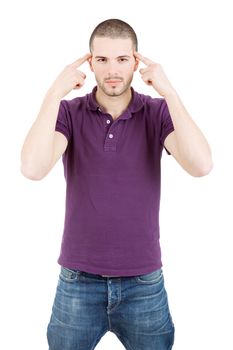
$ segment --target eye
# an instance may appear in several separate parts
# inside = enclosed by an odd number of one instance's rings
[[[105,62],[107,60],[104,58],[100,58],[96,60],[99,62]]]
[[[121,62],[125,62],[129,60],[125,58],[124,58],[120,58],[119,61]]]

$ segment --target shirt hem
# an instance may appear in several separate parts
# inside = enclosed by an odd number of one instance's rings
[[[150,273],[156,270],[161,268],[163,265],[161,261],[158,263],[142,268],[135,268],[131,269],[117,270],[102,268],[91,267],[90,265],[83,264],[76,262],[78,263],[73,263],[60,259],[57,260],[58,264],[66,268],[73,269],[80,271],[101,275],[116,276],[120,276],[124,277],[131,276],[135,276]]]

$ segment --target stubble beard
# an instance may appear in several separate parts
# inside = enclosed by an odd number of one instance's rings
[[[118,87],[118,86],[106,88],[105,83],[106,85],[105,81],[100,81],[100,80],[96,78],[97,83],[98,87],[102,90],[102,92],[108,96],[113,97],[121,96],[123,94],[130,88],[132,80],[133,80],[133,73],[132,75],[124,84],[124,80],[121,80],[123,81],[119,84],[123,85],[122,87]]]

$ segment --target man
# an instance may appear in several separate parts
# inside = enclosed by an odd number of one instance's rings
[[[61,269],[51,317],[47,332],[48,341],[50,350],[92,350],[107,331],[114,332],[126,349],[141,350],[167,350],[172,348],[174,341],[174,325],[169,308],[167,295],[164,284],[159,239],[160,167],[163,146],[191,176],[205,176],[212,168],[211,151],[205,138],[186,111],[176,91],[167,78],[161,66],[138,53],[136,34],[130,25],[118,19],[110,19],[99,24],[94,30],[90,39],[90,52],[65,68],[48,90],[37,118],[26,138],[22,151],[22,173],[30,179],[39,180],[45,177],[62,155],[67,186],[65,222],[59,262]],[[61,99],[73,89],[81,89],[87,76],[78,68],[87,61],[98,83],[90,94],[70,100]],[[163,97],[155,98],[138,93],[130,86],[140,61],[146,66],[139,71],[144,82],[156,90]]]

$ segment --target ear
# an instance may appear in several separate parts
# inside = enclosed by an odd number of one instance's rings
[[[139,64],[139,61],[136,57],[135,60],[134,70],[135,72],[138,68]]]
[[[92,58],[91,56],[88,60],[89,65],[92,72],[94,72],[94,70],[92,64]]]

